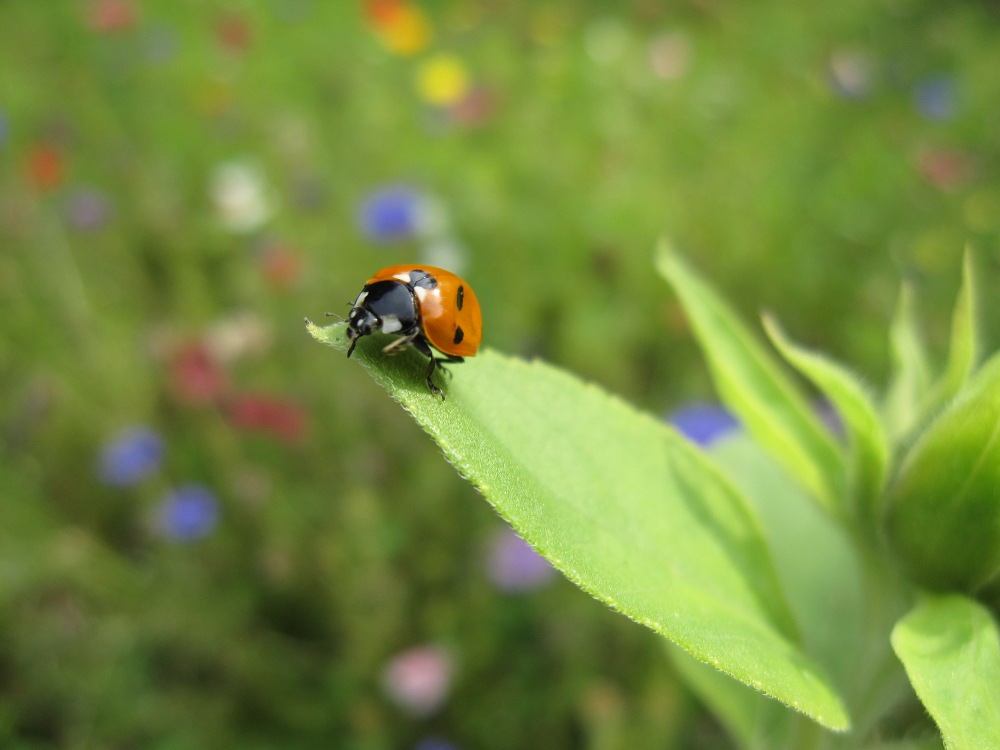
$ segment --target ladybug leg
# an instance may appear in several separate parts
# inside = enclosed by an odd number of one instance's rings
[[[434,353],[425,339],[421,336],[417,335],[412,342],[413,346],[421,353],[428,357],[429,361],[426,373],[425,380],[426,385],[433,395],[440,396],[441,400],[445,401],[445,395],[439,387],[433,382],[433,374],[435,369],[440,367],[439,361],[434,357]]]
[[[446,358],[437,360],[437,368],[446,374],[451,378],[451,372],[449,369],[445,369],[444,364],[447,363],[449,364],[465,362],[464,357],[448,354],[443,356]]]
[[[441,400],[445,401],[445,395],[441,389],[434,383],[432,376],[435,368],[439,367],[438,361],[433,357],[430,358],[425,380],[426,385],[433,395],[440,396]]]
[[[393,341],[382,349],[383,353],[391,355],[397,354],[404,348],[411,343],[415,343],[415,339],[419,338],[419,330],[412,333],[407,334]]]

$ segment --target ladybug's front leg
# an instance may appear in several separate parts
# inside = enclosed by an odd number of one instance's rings
[[[419,328],[411,333],[405,334],[394,340],[383,348],[383,353],[391,355],[397,354],[409,344],[414,343],[416,338],[419,337]]]

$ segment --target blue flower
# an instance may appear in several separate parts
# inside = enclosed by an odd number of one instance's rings
[[[359,212],[359,222],[364,233],[369,239],[378,242],[389,242],[413,237],[420,231],[422,218],[425,210],[424,199],[420,193],[413,189],[405,186],[391,186],[371,194],[363,203]]]
[[[708,403],[694,403],[681,407],[668,415],[667,419],[676,429],[693,442],[703,447],[707,447],[717,440],[735,430],[739,427],[739,422],[732,414],[719,405]]]
[[[219,523],[219,508],[214,494],[205,487],[191,484],[179,487],[168,493],[159,506],[156,519],[156,529],[164,537],[175,541],[186,542],[196,541],[211,534]]]
[[[134,427],[120,432],[102,448],[98,460],[98,476],[102,482],[111,486],[119,487],[132,486],[156,471],[161,464],[164,452],[164,442],[159,434],[147,427]]]
[[[938,75],[929,77],[918,83],[914,90],[914,103],[919,113],[929,120],[940,121],[950,120],[955,116],[958,104],[958,98],[956,86],[953,78],[945,75]]]

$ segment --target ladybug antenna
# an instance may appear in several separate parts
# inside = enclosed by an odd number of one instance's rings
[[[333,317],[337,319],[342,322],[346,320],[344,317],[336,313],[327,311],[325,314],[326,317]]]

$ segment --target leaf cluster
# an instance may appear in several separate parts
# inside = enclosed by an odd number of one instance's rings
[[[447,383],[448,401],[443,406],[423,388],[419,355],[382,356],[380,340],[360,340],[355,356],[437,442],[447,458],[524,538],[578,586],[609,606],[667,638],[677,670],[743,747],[879,747],[898,740],[914,747],[1000,748],[1000,636],[990,601],[1000,570],[1000,354],[979,367],[974,274],[968,254],[953,321],[951,349],[941,375],[932,380],[909,289],[904,287],[890,333],[896,372],[881,401],[849,368],[793,342],[772,315],[762,317],[768,348],[682,258],[664,243],[657,252],[656,267],[676,291],[705,355],[720,398],[742,423],[741,433],[704,452],[671,428],[601,389],[540,361],[523,361],[487,349]],[[789,365],[828,399],[842,422],[843,436],[825,426]],[[306,322],[315,339],[345,351],[344,324],[322,327]],[[905,710],[915,693],[937,725],[940,739]]]

